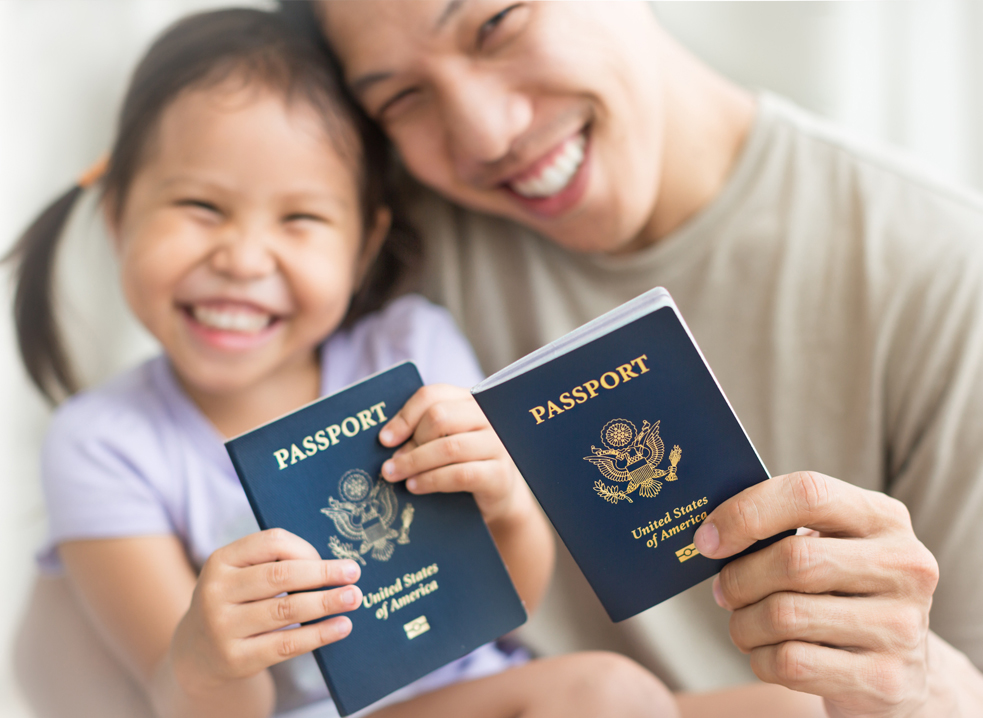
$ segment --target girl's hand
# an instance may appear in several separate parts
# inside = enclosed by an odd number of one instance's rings
[[[203,566],[194,591],[190,607],[180,622],[172,639],[169,658],[175,678],[190,694],[205,692],[229,682],[253,676],[269,666],[347,637],[351,630],[351,620],[340,615],[309,625],[286,629],[290,625],[353,610],[359,606],[362,599],[360,589],[352,584],[360,577],[360,568],[354,561],[322,559],[308,542],[284,530],[273,529],[249,535],[214,552]],[[341,587],[318,591],[329,586]]]
[[[469,492],[473,494],[485,520],[490,525],[497,521],[509,518],[517,511],[527,511],[528,490],[518,471],[478,405],[467,390],[449,385],[431,385],[419,389],[381,431],[380,440],[383,445],[391,447],[403,444],[382,467],[382,477],[391,482],[405,480],[407,489],[412,493],[421,494],[436,492]]]
[[[929,611],[939,574],[936,560],[914,534],[906,507],[895,499],[818,474],[806,472],[777,477],[753,486],[718,506],[703,523],[694,538],[701,553],[715,559],[734,555],[758,540],[798,526],[813,529],[810,535],[792,536],[726,565],[713,585],[716,602],[733,612],[729,626],[735,645],[750,656],[752,669],[762,680],[824,697],[829,716],[921,716],[953,714],[932,704],[933,686],[945,684],[944,676],[935,676],[942,662],[933,658],[933,645],[929,627]]]

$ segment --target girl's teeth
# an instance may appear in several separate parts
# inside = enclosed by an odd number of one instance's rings
[[[561,150],[549,165],[541,169],[536,176],[511,184],[511,189],[521,196],[532,198],[538,198],[551,196],[559,192],[567,186],[584,160],[584,150],[586,142],[583,131],[566,142]]]
[[[218,330],[253,334],[265,329],[270,323],[272,318],[270,314],[248,311],[237,311],[223,310],[205,306],[193,306],[192,311],[195,320],[204,325]]]

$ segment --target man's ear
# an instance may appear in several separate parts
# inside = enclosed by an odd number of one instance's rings
[[[389,208],[382,206],[376,212],[372,225],[366,229],[357,266],[356,286],[360,286],[378,254],[384,241],[388,235],[392,220],[392,213]]]

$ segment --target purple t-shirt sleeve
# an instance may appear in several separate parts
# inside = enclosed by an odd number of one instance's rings
[[[158,440],[146,415],[125,403],[114,403],[99,395],[85,395],[69,402],[56,413],[46,437],[42,451],[41,476],[49,518],[48,551],[64,540],[174,533],[174,526],[166,510],[159,477],[153,475],[154,467],[165,469]],[[49,563],[42,554],[42,563]]]
[[[433,305],[421,298],[413,297],[414,304],[410,331],[408,337],[412,345],[411,356],[417,364],[424,382],[428,384],[443,383],[469,388],[482,380],[484,376],[472,349],[447,310]]]
[[[356,367],[371,367],[373,371],[379,371],[401,361],[412,360],[417,366],[425,384],[444,383],[469,388],[483,379],[483,374],[470,346],[446,310],[430,303],[419,295],[408,295],[395,300],[383,310],[358,324],[345,339],[344,364],[354,372],[333,382],[332,391],[364,377]],[[327,370],[331,372],[330,359],[340,359],[340,353],[328,356]]]

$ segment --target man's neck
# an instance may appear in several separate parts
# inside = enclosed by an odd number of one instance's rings
[[[660,29],[664,36],[660,43],[664,83],[665,123],[662,171],[658,199],[653,213],[634,246],[645,246],[655,243],[677,229],[716,198],[732,172],[752,126],[758,108],[752,95],[709,69]]]

